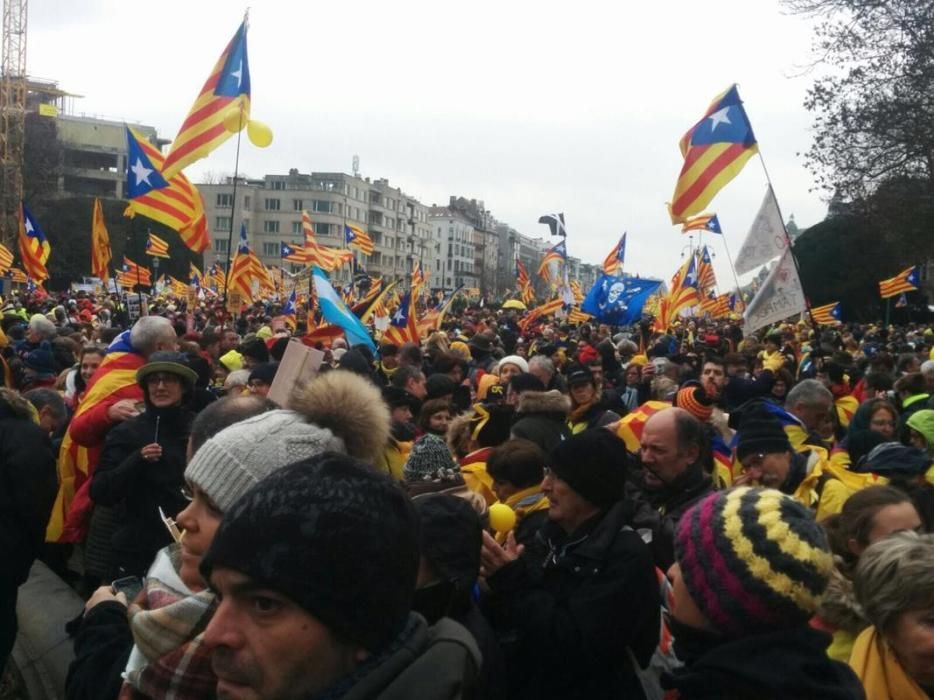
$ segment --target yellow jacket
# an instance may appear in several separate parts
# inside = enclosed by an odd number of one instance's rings
[[[403,481],[403,467],[407,459],[413,443],[411,441],[403,442],[390,437],[389,441],[385,447],[378,465],[380,471],[390,476],[397,481]]]
[[[815,517],[818,522],[842,510],[843,505],[853,492],[843,481],[835,476],[828,460],[826,451],[819,448],[812,448],[797,453],[806,456],[806,476],[791,495],[797,500],[806,506],[815,510]]]
[[[497,498],[492,490],[493,480],[486,470],[486,462],[493,448],[483,448],[466,455],[460,462],[460,472],[468,489],[483,496],[488,506],[496,502]]]
[[[506,499],[503,503],[511,508],[516,513],[516,524],[513,529],[517,529],[523,518],[533,513],[548,509],[550,504],[548,498],[542,493],[539,484],[517,492]],[[496,532],[495,539],[501,544],[506,541],[507,532]]]

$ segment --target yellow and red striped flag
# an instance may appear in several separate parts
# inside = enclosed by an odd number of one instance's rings
[[[132,288],[134,285],[152,286],[152,282],[151,273],[149,269],[138,265],[127,257],[124,257],[122,269],[117,275],[117,280],[120,285]]]
[[[12,282],[20,284],[26,284],[28,280],[26,273],[22,269],[15,267],[10,267],[8,271]]]
[[[679,144],[684,161],[669,208],[672,224],[684,223],[688,217],[702,212],[717,193],[739,173],[750,158],[758,152],[757,142],[739,96],[737,88],[733,86],[713,100],[702,118],[683,136]]]
[[[562,298],[558,297],[539,306],[529,311],[525,317],[518,321],[518,325],[523,332],[537,319],[543,316],[556,313],[563,307],[564,303]]]
[[[112,256],[108,234],[100,200],[95,197],[92,220],[91,268],[92,275],[106,281],[109,277],[109,266]]]
[[[171,178],[180,173],[184,168],[209,154],[235,133],[247,125],[250,113],[250,76],[247,51],[247,24],[244,20],[216,63],[184,121],[165,159],[163,173],[166,178]],[[234,130],[229,130],[225,122],[229,117],[236,122]]]
[[[130,219],[139,214],[159,222],[177,231],[185,245],[196,253],[203,253],[209,245],[208,229],[201,194],[181,172],[173,177],[166,177],[161,173],[164,163],[164,157],[145,137],[132,129],[127,128],[128,151],[126,193],[129,203],[124,215]]]
[[[374,251],[375,247],[373,241],[368,234],[358,227],[347,223],[344,227],[345,233],[345,240],[348,247],[355,248],[366,255],[371,255]]]
[[[703,291],[715,287],[717,283],[710,256],[706,244],[698,256],[697,275],[698,289]]]
[[[36,282],[42,282],[49,277],[45,264],[49,257],[51,251],[50,244],[34,218],[22,202],[20,208],[18,241],[20,255],[27,277]]]
[[[567,257],[566,246],[566,241],[563,239],[547,250],[541,261],[537,272],[538,276],[547,281],[549,278],[548,267],[553,262],[566,261]]]
[[[168,242],[152,233],[149,233],[146,245],[146,255],[163,258],[169,258],[169,246]]]
[[[919,287],[920,279],[917,265],[904,270],[894,277],[879,282],[880,294],[883,299],[890,298],[902,293],[910,291],[916,291]]]
[[[620,239],[604,260],[603,265],[603,270],[606,275],[622,276],[625,256],[627,233],[624,232]]]
[[[685,220],[682,227],[682,233],[687,233],[693,231],[705,231],[718,234],[722,234],[722,230],[718,218],[716,214],[701,214]]]
[[[839,307],[839,302],[832,303],[812,308],[810,313],[815,323],[822,325],[834,325],[840,322],[841,315]]]
[[[355,259],[353,251],[346,249],[338,249],[317,244],[312,224],[311,218],[307,211],[302,211],[302,224],[304,235],[305,264],[319,267],[327,273]]]
[[[0,244],[0,274],[4,274],[11,268],[14,257],[12,252],[4,245]]]
[[[228,284],[228,289],[238,292],[247,304],[252,303],[253,297],[252,283],[254,279],[261,280],[265,275],[265,269],[250,247],[247,236],[245,224],[242,223],[238,248],[230,269]]]

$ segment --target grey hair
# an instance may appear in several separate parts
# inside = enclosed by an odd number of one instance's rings
[[[927,360],[921,364],[920,371],[923,375],[929,375],[934,374],[934,360]]]
[[[130,341],[134,349],[143,354],[148,355],[155,351],[159,342],[170,336],[175,337],[175,331],[170,321],[166,318],[159,316],[146,316],[139,319],[132,328],[130,334]]]
[[[528,363],[530,371],[534,368],[538,368],[547,373],[551,376],[555,376],[555,368],[554,364],[550,358],[544,355],[535,355],[529,359]]]
[[[934,608],[934,535],[911,532],[899,532],[876,542],[866,549],[861,555],[855,572],[854,591],[869,621],[882,632],[890,631],[902,613],[910,610]]]
[[[822,383],[814,379],[805,379],[794,386],[788,393],[786,397],[785,405],[788,409],[798,404],[802,404],[806,406],[816,406],[822,404],[827,404],[829,405],[833,403],[833,394]]]
[[[54,323],[42,314],[34,314],[29,321],[29,328],[34,331],[40,334],[44,339],[49,340],[57,336],[57,328]]]
[[[23,397],[33,405],[40,412],[43,408],[48,407],[55,418],[63,420],[67,417],[67,409],[64,401],[59,393],[53,389],[45,388],[37,388],[26,392]]]

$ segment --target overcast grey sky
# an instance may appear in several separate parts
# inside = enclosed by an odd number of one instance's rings
[[[260,0],[251,5],[249,40],[253,117],[267,122],[275,132],[274,144],[262,151],[244,142],[240,171],[255,177],[290,169],[350,172],[353,154],[360,155],[362,175],[384,178],[427,204],[446,202],[450,193],[482,200],[498,219],[529,235],[546,235],[536,218],[544,212],[565,211],[569,232],[568,251],[588,262],[600,262],[624,230],[629,232],[626,270],[670,278],[688,239],[670,225],[666,210],[682,162],[676,141],[703,113],[713,96],[737,82],[786,218],[793,213],[801,227],[821,221],[826,209],[797,153],[808,149],[810,117],[801,104],[811,78],[797,75],[809,56],[811,26],[800,18],[782,14],[776,0],[635,3],[480,0],[458,4],[412,0],[315,3],[296,0]],[[135,0],[30,0],[28,69],[31,75],[58,80],[63,88],[83,95],[75,111],[154,125],[164,137],[172,139],[209,71],[240,22],[245,6],[226,0],[167,0],[146,4]],[[713,202],[735,255],[760,204],[766,181],[757,158]],[[231,139],[209,158],[186,171],[196,183],[205,171],[232,172],[235,142]],[[728,286],[730,278],[722,241],[713,242],[720,286]]]

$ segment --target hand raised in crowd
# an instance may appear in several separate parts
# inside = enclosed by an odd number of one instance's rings
[[[115,601],[121,603],[124,607],[128,606],[128,602],[126,596],[122,591],[115,594],[110,585],[98,587],[85,604],[85,615],[93,608],[102,603],[110,601]]]
[[[487,578],[504,566],[517,559],[524,552],[524,545],[517,545],[513,531],[509,532],[504,545],[500,545],[488,532],[484,531],[481,554],[481,575]]]
[[[115,422],[121,422],[139,415],[139,411],[136,407],[136,401],[132,399],[122,399],[109,407],[107,411],[107,415],[110,421]]]
[[[158,461],[162,456],[163,451],[162,446],[158,443],[151,443],[142,447],[141,450],[142,457],[146,460],[152,462]]]

